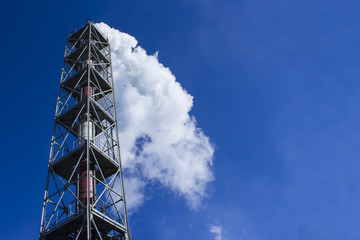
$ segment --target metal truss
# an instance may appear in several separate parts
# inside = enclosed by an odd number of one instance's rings
[[[40,232],[40,239],[61,239],[90,240],[131,239],[129,229],[119,145],[111,62],[110,46],[107,40],[94,25],[90,22],[74,33],[70,33],[66,46],[59,93],[57,100],[54,129],[51,142],[46,188],[44,198]]]

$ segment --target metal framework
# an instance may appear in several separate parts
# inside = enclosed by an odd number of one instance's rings
[[[98,240],[131,240],[129,229],[119,145],[111,62],[110,46],[108,41],[95,26],[93,23],[89,22],[79,30],[69,36],[67,42],[61,78],[59,95],[57,99],[54,128],[51,143],[47,179],[43,206],[39,240],[53,239]]]

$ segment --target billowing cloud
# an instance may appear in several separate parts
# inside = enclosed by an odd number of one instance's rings
[[[111,46],[114,82],[115,88],[117,112],[122,159],[126,177],[125,186],[127,192],[129,208],[137,208],[145,201],[144,192],[145,185],[156,182],[172,190],[178,195],[183,196],[190,207],[196,209],[199,205],[202,199],[206,196],[208,183],[214,179],[211,169],[214,149],[208,138],[197,125],[195,117],[188,114],[193,105],[193,97],[184,90],[169,69],[165,67],[158,61],[157,54],[148,55],[144,49],[137,45],[137,41],[134,37],[110,27],[103,23],[95,24],[109,39]]]
[[[144,191],[145,183],[139,179],[135,177],[126,177],[124,180],[124,184],[127,190],[126,195],[127,208],[131,210],[132,213],[134,211],[145,202],[145,197],[143,193]]]

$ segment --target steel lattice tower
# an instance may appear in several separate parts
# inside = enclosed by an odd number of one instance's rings
[[[59,95],[57,99],[54,128],[52,137],[45,194],[44,199],[39,239],[62,239],[94,240],[103,239],[123,239],[130,240],[129,226],[126,205],[120,154],[111,63],[110,45],[108,41],[95,26],[90,22],[69,36],[67,42],[61,78]]]

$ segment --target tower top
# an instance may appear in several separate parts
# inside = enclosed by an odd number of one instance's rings
[[[91,36],[95,39],[101,42],[108,42],[108,39],[102,34],[100,30],[98,30],[94,23],[90,22],[88,22],[88,23],[82,26],[79,30],[75,30],[75,32],[74,33],[70,32],[70,35],[68,39],[71,43],[73,43],[78,40],[81,39],[88,39],[89,37],[89,31],[91,32]]]

